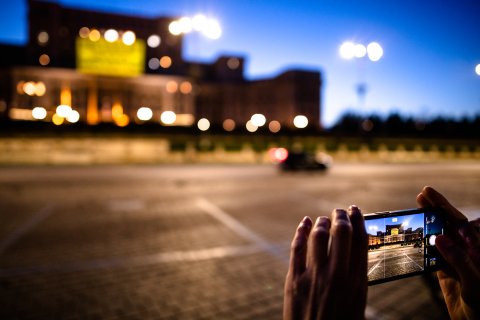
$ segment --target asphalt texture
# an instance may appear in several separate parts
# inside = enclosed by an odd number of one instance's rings
[[[306,172],[284,173],[269,165],[206,165],[35,167],[4,166],[0,171],[0,319],[281,319],[284,282],[287,266],[290,242],[298,222],[305,216],[330,215],[331,209],[356,204],[365,212],[371,212],[416,207],[415,197],[424,185],[433,185],[472,218],[480,214],[480,163],[452,164],[393,164],[377,165],[336,164],[327,172]],[[448,319],[434,275],[418,276],[369,287],[367,314],[367,319]]]

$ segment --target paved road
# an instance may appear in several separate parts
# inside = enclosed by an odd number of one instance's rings
[[[412,246],[407,247],[397,247],[387,248],[384,250],[379,250],[369,251],[368,256],[368,276],[369,280],[374,280],[387,278],[395,276],[402,275],[423,270],[423,250]]]
[[[427,164],[421,165],[336,165],[328,173],[305,173],[283,174],[268,166],[228,166],[200,165],[180,166],[0,167],[0,319],[277,319],[281,317],[283,281],[287,266],[289,241],[298,222],[305,215],[328,214],[334,208],[356,203],[366,212],[414,207],[416,195],[425,183],[435,186],[472,217],[480,214],[480,164]],[[436,303],[438,291],[429,289],[428,278],[417,277],[370,287],[367,314],[368,319],[440,319],[445,317],[444,309]]]

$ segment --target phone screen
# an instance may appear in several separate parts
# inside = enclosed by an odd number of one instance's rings
[[[444,233],[444,223],[438,210],[430,209],[412,209],[408,210],[369,215],[365,216],[365,224],[368,237],[368,278],[369,284],[379,283],[438,269],[440,262],[440,256],[435,244],[436,236]]]

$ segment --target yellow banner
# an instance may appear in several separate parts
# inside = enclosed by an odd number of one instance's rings
[[[102,38],[97,41],[92,41],[87,38],[76,38],[76,60],[77,68],[80,72],[85,73],[103,75],[131,77],[140,75],[144,73],[146,48],[145,43],[142,39],[138,39],[131,45],[125,45],[122,41],[108,42]]]

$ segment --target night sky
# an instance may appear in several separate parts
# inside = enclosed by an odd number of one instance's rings
[[[452,117],[472,116],[480,114],[480,77],[475,72],[475,66],[480,63],[480,0],[395,0],[373,1],[351,0],[286,1],[278,0],[245,0],[241,1],[223,0],[145,0],[140,2],[124,0],[63,0],[58,2],[67,6],[151,17],[168,15],[173,16],[194,15],[200,12],[219,20],[223,31],[222,37],[217,40],[206,39],[197,34],[186,35],[185,59],[197,61],[212,61],[221,54],[243,55],[247,58],[246,75],[250,80],[274,76],[289,68],[298,68],[322,71],[324,79],[322,121],[325,126],[332,125],[345,110],[352,110],[366,114],[376,112],[382,115],[398,111],[405,115],[428,118],[440,115]],[[0,43],[24,44],[27,40],[27,1],[2,1],[0,13]],[[384,55],[380,61],[374,63],[365,59],[344,60],[338,55],[339,47],[345,40],[367,44],[372,41],[380,43],[384,50]],[[359,100],[356,91],[357,83],[366,83],[367,90],[364,100]]]

